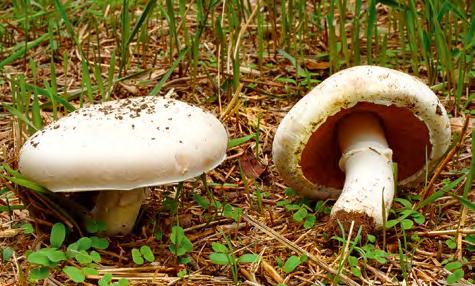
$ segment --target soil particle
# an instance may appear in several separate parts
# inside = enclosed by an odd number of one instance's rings
[[[330,234],[338,236],[342,236],[341,229],[342,226],[345,233],[345,237],[347,237],[353,220],[354,221],[353,232],[353,238],[358,231],[361,226],[362,228],[361,234],[364,242],[368,235],[374,233],[375,227],[375,223],[373,218],[364,213],[354,212],[348,212],[341,210],[335,213],[327,224],[327,230]]]
[[[439,105],[437,105],[436,108],[436,114],[440,116],[443,115],[441,106]]]

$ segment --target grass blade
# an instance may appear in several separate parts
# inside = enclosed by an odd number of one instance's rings
[[[27,51],[37,46],[49,38],[49,34],[44,34],[32,42],[30,42],[21,48],[17,51],[1,61],[0,62],[0,69],[3,69],[4,66],[12,63],[21,58],[25,56]]]
[[[10,113],[15,116],[21,121],[25,123],[30,127],[37,131],[38,129],[33,122],[31,122],[23,112],[7,104],[2,104],[3,107]]]
[[[372,41],[374,33],[376,21],[376,0],[370,0],[369,7],[368,6],[367,27],[367,60],[368,64],[372,64],[373,63],[372,54]]]
[[[176,60],[175,60],[170,68],[167,72],[152,90],[149,94],[149,96],[156,96],[160,91],[163,85],[168,79],[170,77],[174,70],[180,63],[188,52],[189,48],[184,48],[180,53]]]
[[[36,128],[37,130],[42,129],[43,125],[43,122],[40,113],[40,107],[38,99],[38,97],[35,93],[33,96],[32,109],[32,118],[33,124]]]
[[[66,27],[66,29],[68,33],[73,40],[79,51],[82,58],[85,59],[84,53],[76,36],[74,32],[74,30],[71,23],[68,18],[64,7],[60,0],[54,0],[54,4],[57,11],[63,20]]]
[[[128,7],[129,9],[129,1],[127,0],[123,0],[122,5],[121,16],[120,14],[121,24],[120,28],[121,30],[121,42],[120,57],[119,76],[123,74],[122,73],[125,67],[127,59],[128,59],[128,41],[130,33],[129,12]]]
[[[229,149],[240,145],[245,143],[250,140],[256,137],[256,135],[255,134],[251,134],[249,135],[237,138],[230,139],[228,142],[227,148]]]
[[[152,12],[156,5],[157,0],[150,0],[145,7],[134,27],[127,40],[126,45],[128,47],[132,41],[133,39],[140,29],[150,13]]]

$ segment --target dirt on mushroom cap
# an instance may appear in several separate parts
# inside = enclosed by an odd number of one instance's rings
[[[198,108],[176,100],[153,97],[139,97],[135,98],[113,101],[77,110],[47,127],[33,136],[24,144],[20,156],[20,170],[24,175],[54,191],[60,192],[69,191],[104,190],[110,189],[127,190],[147,186],[171,183],[194,177],[213,168],[224,160],[227,143],[227,134],[222,124],[213,115]]]

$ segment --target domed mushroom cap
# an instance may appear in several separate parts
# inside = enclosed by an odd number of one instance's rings
[[[223,126],[213,115],[198,108],[179,101],[157,97],[139,97],[108,102],[77,110],[66,116],[30,137],[21,149],[19,166],[22,174],[56,192],[98,190],[127,190],[147,186],[158,185],[181,181],[198,175],[214,168],[224,160],[227,146],[227,133]]]
[[[445,110],[435,94],[422,82],[414,77],[401,72],[386,68],[374,66],[358,66],[338,72],[325,80],[297,103],[286,115],[277,129],[273,144],[273,160],[279,172],[288,185],[304,195],[314,198],[334,198],[339,195],[343,186],[345,176],[338,165],[341,154],[338,145],[336,133],[338,121],[345,116],[353,112],[371,112],[379,118],[383,127],[389,146],[393,151],[393,159],[398,165],[398,176],[400,185],[413,181],[424,173],[427,153],[427,163],[430,169],[446,151],[450,143],[450,124]]]

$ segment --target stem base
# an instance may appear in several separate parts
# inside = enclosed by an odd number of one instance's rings
[[[343,237],[342,231],[348,240],[348,234],[351,227],[352,222],[354,222],[352,235],[351,239],[354,239],[360,227],[362,228],[361,235],[364,242],[368,235],[374,232],[376,224],[373,218],[369,216],[365,213],[352,211],[348,212],[344,210],[337,210],[332,216],[326,227],[327,232],[331,233],[333,235]]]

